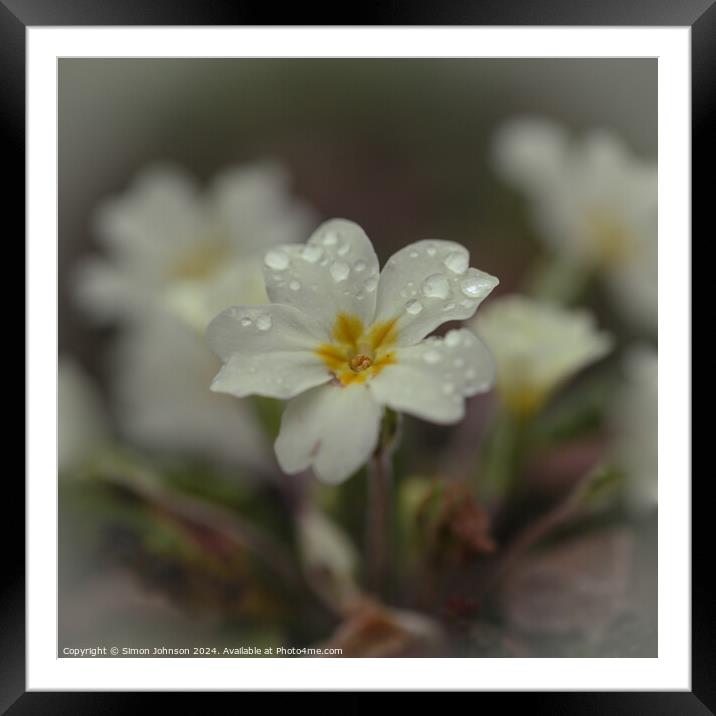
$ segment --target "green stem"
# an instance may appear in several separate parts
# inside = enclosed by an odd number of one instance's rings
[[[399,441],[400,425],[400,415],[387,409],[381,425],[381,431],[378,444],[367,466],[368,478],[368,503],[366,531],[367,569],[368,588],[383,599],[387,596],[388,584],[391,567],[392,547],[392,512],[393,482],[392,455]]]
[[[492,502],[514,492],[519,489],[519,477],[521,472],[525,438],[525,421],[515,417],[502,410],[496,417],[486,450],[480,477],[479,492],[483,500]]]

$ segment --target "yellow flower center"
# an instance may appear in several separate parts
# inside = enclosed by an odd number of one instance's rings
[[[356,373],[361,372],[369,368],[373,365],[373,360],[370,356],[360,353],[351,358],[349,361],[349,367]]]
[[[227,242],[217,239],[208,239],[187,250],[174,262],[169,271],[169,278],[176,280],[201,280],[206,279],[213,275],[230,256],[230,250]]]
[[[332,342],[319,344],[315,352],[324,362],[337,379],[344,385],[363,383],[370,378],[376,376],[388,365],[397,363],[395,353],[391,348],[395,344],[398,334],[396,327],[397,319],[375,323],[366,330],[360,318],[346,313],[342,313],[337,316],[332,332]]]
[[[526,384],[508,387],[503,384],[498,384],[498,389],[508,412],[513,416],[517,418],[526,418],[536,413],[543,405],[548,397],[549,391],[532,385]]]

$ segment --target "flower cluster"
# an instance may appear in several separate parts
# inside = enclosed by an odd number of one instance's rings
[[[142,172],[124,195],[106,200],[95,216],[95,229],[104,250],[104,257],[87,260],[81,265],[77,283],[79,300],[83,308],[98,320],[120,322],[123,328],[113,350],[112,372],[115,409],[123,434],[138,444],[172,453],[188,453],[259,468],[266,461],[269,448],[251,407],[208,392],[208,385],[218,365],[206,347],[203,334],[210,319],[228,305],[240,302],[266,302],[260,264],[267,245],[302,239],[312,222],[312,212],[288,193],[288,175],[279,164],[267,162],[227,170],[215,178],[203,194],[189,175],[174,167],[155,167]]]

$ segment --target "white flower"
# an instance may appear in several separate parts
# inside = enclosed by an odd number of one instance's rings
[[[632,349],[627,355],[625,361],[625,378],[613,404],[610,419],[613,435],[613,460],[626,474],[626,493],[629,506],[638,511],[647,511],[656,507],[658,491],[658,361],[656,351],[646,346]]]
[[[80,300],[96,318],[121,320],[125,326],[117,341],[113,357],[112,387],[121,430],[125,436],[144,447],[217,459],[225,463],[258,466],[270,456],[269,448],[249,405],[239,405],[228,397],[209,393],[205,388],[220,364],[206,348],[204,332],[210,319],[223,308],[234,303],[261,303],[267,300],[263,282],[262,255],[268,245],[301,239],[309,226],[309,210],[289,197],[286,173],[275,163],[263,163],[229,170],[215,178],[206,194],[200,194],[192,180],[178,169],[153,168],[140,175],[126,194],[108,201],[98,213],[97,226],[107,257],[84,264],[79,279]]]
[[[105,446],[108,438],[108,429],[105,415],[94,387],[83,369],[72,358],[64,357],[59,360],[58,371],[58,467],[60,474],[69,475],[79,469],[85,464]]]
[[[515,415],[529,415],[538,410],[561,384],[581,369],[605,355],[611,347],[611,339],[605,334],[597,331],[591,315],[584,311],[564,309],[552,304],[517,295],[510,295],[493,301],[473,322],[472,326],[483,337],[494,357],[497,371],[497,390],[508,411]]]
[[[405,247],[389,259],[379,276],[378,259],[364,230],[352,222],[336,219],[321,225],[305,245],[285,245],[269,251],[265,257],[265,280],[272,305],[231,307],[210,323],[207,340],[224,364],[211,389],[241,397],[254,394],[293,400],[286,406],[275,448],[282,470],[293,474],[312,466],[318,478],[336,483],[352,475],[368,458],[376,446],[383,405],[438,423],[453,423],[464,415],[464,397],[489,389],[493,378],[493,364],[483,344],[469,330],[453,330],[443,338],[424,338],[445,321],[468,319],[498,282],[496,278],[470,267],[468,250],[456,243],[436,240],[420,241]]]
[[[205,194],[200,193],[190,177],[178,169],[157,167],[141,173],[127,193],[106,202],[96,216],[96,228],[107,257],[85,263],[78,279],[80,296],[87,309],[102,319],[119,317],[142,321],[148,312],[158,308],[171,311],[202,331],[217,312],[230,303],[245,301],[261,302],[266,300],[261,281],[260,255],[268,245],[300,240],[312,222],[310,212],[287,193],[288,177],[281,167],[271,162],[230,169],[218,176]]]
[[[602,272],[615,298],[627,315],[655,327],[657,306],[657,168],[655,162],[644,161],[633,156],[615,135],[605,131],[593,131],[578,141],[571,141],[564,130],[550,122],[534,119],[525,119],[511,122],[498,133],[495,143],[495,156],[497,167],[506,179],[525,193],[530,201],[535,221],[543,239],[559,251]]]

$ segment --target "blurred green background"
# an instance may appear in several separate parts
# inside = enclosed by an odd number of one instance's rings
[[[640,158],[657,157],[657,59],[219,59],[65,59],[59,60],[59,353],[74,358],[94,382],[113,432],[109,385],[115,327],[98,327],[86,319],[74,298],[77,264],[99,251],[92,228],[93,211],[101,200],[124,191],[141,168],[167,159],[186,168],[203,183],[228,166],[270,158],[283,163],[292,178],[292,192],[324,218],[346,217],[360,224],[374,243],[381,263],[404,244],[427,237],[458,241],[470,248],[473,264],[501,279],[495,296],[521,289],[542,251],[524,199],[497,179],[489,157],[492,138],[504,120],[523,115],[545,116],[576,132],[595,127],[616,131]],[[218,509],[230,526],[233,518],[270,533],[289,555],[288,572],[295,571],[296,535],[290,523],[291,495],[273,485],[257,489],[202,462],[166,466],[151,454],[128,447],[130,458],[100,469],[101,479],[69,480],[60,493],[60,648],[123,641],[130,645],[314,644],[332,637],[361,655],[370,655],[371,630],[401,630],[384,615],[367,614],[354,635],[336,637],[342,619],[301,581],[272,570],[231,542],[232,527],[209,529],[218,515],[201,513],[203,504]],[[449,574],[412,571],[396,589],[395,606],[419,610],[439,622],[447,637],[436,647],[386,648],[385,655],[655,655],[655,521],[633,522],[617,511],[595,512],[558,535],[576,550],[563,564],[580,563],[580,555],[628,554],[643,614],[630,622],[612,603],[622,598],[606,588],[604,613],[594,614],[580,603],[554,601],[580,623],[575,634],[531,635],[493,612],[472,594],[481,566]],[[536,432],[545,487],[520,520],[527,520],[553,504],[599,447],[600,413],[614,374],[592,380],[590,372],[545,415]],[[455,430],[407,420],[404,447],[396,457],[396,472],[407,478],[433,479],[470,459],[464,451],[446,452]],[[406,479],[398,487],[397,525],[408,562],[422,549],[414,531],[410,489],[414,488],[423,525],[444,519],[441,493]],[[314,498],[360,546],[366,495],[362,477],[350,480],[339,491]],[[651,337],[613,315],[598,292],[587,300],[599,321],[624,342]],[[431,603],[424,587],[429,579],[440,581],[441,600]],[[490,396],[473,398],[471,416],[489,410]],[[137,490],[113,479],[117,472],[131,474]],[[592,589],[588,578],[575,591]]]

